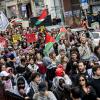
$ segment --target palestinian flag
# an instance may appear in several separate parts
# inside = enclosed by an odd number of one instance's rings
[[[56,40],[58,43],[62,35],[64,35],[67,31],[63,26],[61,29],[60,27],[60,33],[56,36]]]
[[[55,39],[50,35],[48,34],[50,33],[46,33],[45,41],[46,45],[45,43],[44,55],[48,56],[48,54],[50,53],[51,47],[52,49],[54,42],[55,44]]]
[[[31,33],[25,35],[25,36],[28,43],[32,43],[37,41],[37,37],[36,37],[35,33],[29,34]]]
[[[47,9],[44,9],[39,17],[37,23],[36,21],[35,25],[39,25],[44,21],[48,14],[47,11]]]
[[[55,39],[50,35],[48,34],[50,33],[46,33],[45,42],[46,44],[50,42],[55,42]]]

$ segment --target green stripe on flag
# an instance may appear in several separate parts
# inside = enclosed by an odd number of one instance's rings
[[[64,34],[66,33],[62,32],[58,34],[56,38],[56,41],[59,42],[60,38],[63,34]]]
[[[39,20],[35,23],[35,25],[39,25],[43,22]]]
[[[47,56],[48,56],[49,52],[50,54],[50,49],[52,48],[54,43],[52,42],[50,42],[46,44],[44,51],[44,55]]]

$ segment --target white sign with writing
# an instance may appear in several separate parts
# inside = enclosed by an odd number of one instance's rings
[[[9,24],[9,22],[7,18],[1,10],[0,13],[0,31],[5,31]]]

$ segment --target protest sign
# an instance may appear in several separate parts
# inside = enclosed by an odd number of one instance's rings
[[[0,31],[5,31],[9,24],[9,22],[7,18],[1,10],[0,13]]]
[[[32,43],[37,41],[36,35],[33,33],[31,34],[26,34],[25,36],[27,40],[28,43]]]
[[[12,36],[13,40],[13,43],[17,43],[17,41],[22,39],[20,34],[17,34]]]

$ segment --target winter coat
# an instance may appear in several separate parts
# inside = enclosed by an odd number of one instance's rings
[[[48,96],[40,95],[42,94],[38,93],[34,94],[33,99],[34,100],[57,100],[53,93],[50,91],[48,91]]]
[[[87,95],[82,88],[80,88],[81,90],[81,96],[82,100],[97,100],[97,96],[95,91],[93,87],[92,86],[88,86],[88,87],[90,91]]]
[[[92,79],[91,84],[95,90],[98,97],[100,98],[100,77],[93,77],[93,81]]]
[[[34,94],[38,92],[38,85],[36,83],[32,82],[30,82],[30,90],[28,94],[28,96],[32,99]]]
[[[65,100],[65,99],[69,100],[70,98],[70,92],[69,91],[70,87],[68,86],[64,86],[66,87],[62,88],[60,86],[56,87],[53,91],[54,95],[56,96],[57,100]]]
[[[56,88],[59,86],[59,79],[64,79],[65,80],[65,84],[71,86],[72,84],[72,82],[68,76],[68,75],[63,76],[65,77],[60,77],[58,76],[53,79],[53,87]]]
[[[23,76],[19,76],[16,81],[16,84],[17,84],[18,80],[19,78],[23,78],[25,82],[25,86],[24,90],[27,96],[28,92],[29,94],[30,88],[27,82]],[[18,86],[17,85],[13,88],[15,89],[12,90],[13,93],[17,95],[22,97],[19,92],[18,90]]]

